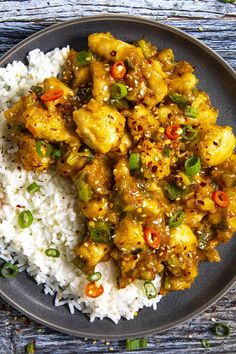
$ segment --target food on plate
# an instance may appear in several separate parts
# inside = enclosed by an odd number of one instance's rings
[[[216,126],[218,111],[211,104],[208,94],[198,89],[198,80],[191,64],[185,61],[176,61],[172,49],[160,49],[143,39],[131,44],[115,39],[111,33],[94,33],[88,36],[88,50],[77,51],[71,48],[67,54],[60,75],[50,75],[33,86],[3,113],[10,131],[10,140],[17,144],[14,161],[25,174],[30,173],[40,178],[50,172],[57,178],[63,178],[63,183],[73,189],[73,206],[76,211],[74,216],[79,222],[79,229],[69,247],[69,267],[84,280],[82,302],[98,301],[104,297],[109,290],[107,286],[106,271],[110,266],[113,270],[114,293],[127,290],[132,286],[139,286],[144,297],[153,304],[159,300],[158,296],[168,292],[190,288],[197,274],[200,261],[221,261],[216,247],[232,237],[236,229],[236,175],[235,138],[231,126]],[[34,227],[40,218],[40,213],[24,209],[18,214],[18,225],[23,229]],[[65,257],[68,242],[61,231],[59,222],[58,228],[65,243],[59,252],[60,242],[55,245],[48,244],[42,255],[51,259]],[[27,189],[29,194],[41,193],[42,188],[35,179]]]

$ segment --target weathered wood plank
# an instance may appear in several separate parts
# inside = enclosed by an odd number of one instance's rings
[[[236,315],[236,287],[227,293],[218,303],[194,319],[173,329],[158,335],[153,335],[148,337],[148,349],[139,351],[140,354],[149,353],[155,353],[172,354],[175,352],[185,354],[199,353],[204,351],[201,345],[201,339],[208,339],[211,344],[211,349],[208,353],[235,353],[236,343],[236,325],[235,321]],[[81,354],[90,353],[106,353],[110,352],[119,353],[124,353],[125,349],[125,341],[111,341],[109,344],[104,341],[87,340],[81,339],[56,332],[28,320],[18,312],[0,300],[0,331],[1,335],[0,340],[0,354],[24,353],[25,348],[28,343],[35,340],[36,342],[37,353],[54,353],[52,354],[73,353]],[[211,333],[210,328],[214,323],[213,318],[218,322],[226,323],[231,327],[232,331],[231,337],[224,339],[216,337]],[[108,348],[113,347],[113,351]]]
[[[189,21],[177,20],[168,20],[163,22],[175,26],[199,39],[209,46],[219,54],[231,65],[236,69],[236,20],[217,20],[217,24],[215,20],[193,20]],[[8,23],[0,24],[0,57],[13,46],[25,38],[41,29],[46,28],[50,24],[42,23],[37,23],[9,22]]]

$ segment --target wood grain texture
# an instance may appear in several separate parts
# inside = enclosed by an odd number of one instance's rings
[[[23,39],[55,22],[77,17],[104,14],[123,14],[138,15],[170,24],[179,28],[201,40],[221,55],[230,65],[236,69],[236,5],[223,3],[216,0],[180,0],[139,0],[112,0],[81,0],[24,0],[18,1],[12,0],[6,1],[0,0],[0,56]],[[148,337],[148,349],[139,351],[139,353],[188,354],[198,354],[207,351],[201,347],[200,339],[209,339],[212,348],[207,353],[236,353],[236,287],[234,287],[215,305],[191,321],[158,335],[152,335]],[[25,353],[26,346],[30,341],[36,340],[36,353],[70,354],[99,353],[125,353],[125,341],[113,341],[109,344],[103,341],[84,340],[54,331],[28,320],[17,311],[0,299],[0,354],[18,354]],[[226,339],[220,339],[212,335],[210,328],[213,324],[213,320],[226,323],[233,329],[230,337]]]

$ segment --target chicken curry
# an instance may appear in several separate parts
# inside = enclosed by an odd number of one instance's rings
[[[12,128],[12,136],[19,146],[17,158],[24,169],[41,173],[51,168],[74,184],[78,193],[78,209],[83,218],[83,227],[75,252],[76,256],[73,263],[93,279],[96,264],[113,259],[118,269],[117,286],[122,289],[137,279],[143,280],[149,291],[148,296],[153,297],[152,281],[158,273],[162,278],[161,293],[189,288],[197,275],[199,261],[220,261],[216,246],[229,240],[236,230],[236,172],[235,137],[230,126],[216,126],[217,111],[211,104],[208,94],[198,89],[198,81],[192,65],[185,61],[176,61],[172,49],[159,50],[144,38],[131,45],[113,37],[110,33],[95,33],[88,36],[88,50],[78,51],[70,50],[60,78],[52,77],[45,79],[43,83],[36,86],[5,112],[5,117]],[[95,297],[102,293],[99,287],[97,294],[88,291],[88,296]]]

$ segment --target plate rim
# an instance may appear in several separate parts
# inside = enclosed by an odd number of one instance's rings
[[[103,14],[103,15],[88,16],[71,19],[53,24],[29,36],[14,46],[3,55],[0,59],[0,68],[8,64],[8,59],[16,52],[36,39],[38,39],[44,36],[48,33],[79,23],[109,20],[116,20],[132,22],[137,22],[149,25],[166,30],[170,32],[174,33],[198,46],[205,52],[219,62],[228,72],[236,82],[236,71],[217,53],[207,45],[191,35],[171,25],[163,23],[157,20],[152,20],[145,17],[128,15]],[[124,334],[106,334],[106,336],[99,334],[94,336],[86,332],[68,329],[56,324],[52,324],[48,321],[40,317],[33,314],[23,307],[12,300],[0,289],[0,296],[2,298],[16,309],[31,319],[43,325],[58,331],[78,337],[82,338],[84,337],[102,339],[119,340],[129,338],[136,338],[140,336],[160,333],[173,328],[180,324],[183,324],[205,311],[223,296],[233,286],[236,281],[236,272],[231,280],[213,297],[208,301],[197,309],[175,321],[170,324],[163,325],[158,329],[154,329],[139,331],[138,334],[132,334],[128,336]]]

